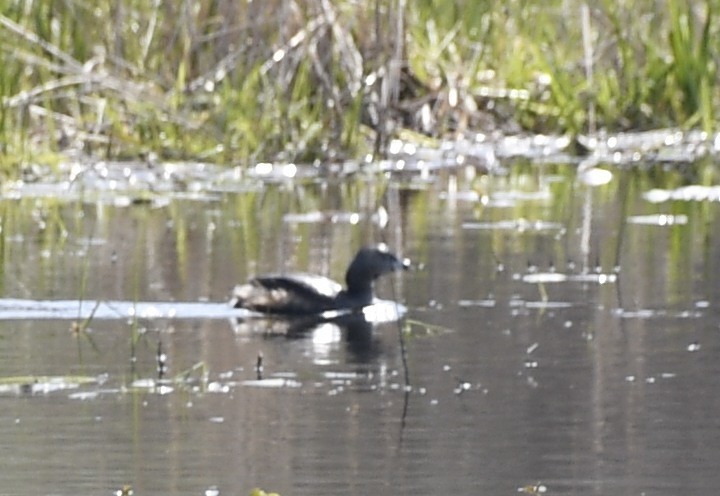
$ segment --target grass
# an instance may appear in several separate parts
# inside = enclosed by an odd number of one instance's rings
[[[514,0],[499,3],[464,0],[309,0],[249,2],[207,0],[171,2],[99,1],[26,2],[11,0],[0,7],[0,48],[4,62],[0,72],[0,160],[6,167],[40,161],[52,162],[51,155],[74,150],[90,157],[132,159],[156,154],[165,159],[189,159],[242,164],[274,160],[307,162],[360,156],[370,151],[381,154],[389,138],[405,127],[442,139],[463,133],[499,129],[509,132],[582,133],[597,130],[637,130],[670,125],[714,131],[720,100],[717,69],[718,0],[689,3],[676,0],[601,1],[589,6],[578,0],[537,3]]]

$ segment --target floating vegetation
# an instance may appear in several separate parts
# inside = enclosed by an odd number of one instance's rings
[[[531,231],[560,231],[564,229],[564,225],[557,222],[551,222],[539,220],[533,221],[520,218],[521,219],[506,220],[487,222],[464,222],[461,226],[465,229],[496,230],[502,230],[522,232]]]
[[[661,203],[671,201],[690,201],[697,202],[708,201],[715,202],[720,201],[720,186],[689,185],[673,189],[653,189],[643,194],[644,199],[652,203]],[[674,216],[664,216],[669,219]]]
[[[299,388],[303,385],[298,381],[293,379],[282,377],[272,377],[267,379],[245,380],[239,383],[244,386],[263,388],[278,389],[281,388]]]
[[[518,492],[521,493],[533,495],[537,495],[546,494],[548,491],[548,487],[544,484],[538,481],[537,483],[520,487],[518,488]]]
[[[566,302],[562,301],[550,301],[546,300],[536,301],[515,299],[510,302],[509,306],[512,308],[539,309],[543,310],[550,309],[562,309],[571,308],[577,306],[577,303]]]
[[[7,394],[46,394],[77,389],[83,386],[91,384],[99,384],[105,380],[99,377],[79,376],[18,376],[16,377],[6,377],[0,378],[0,395]]]
[[[255,488],[251,491],[249,496],[280,496],[278,493],[270,492],[269,493],[259,488]]]
[[[522,275],[522,281],[528,283],[536,284],[549,283],[580,282],[586,283],[590,282],[599,284],[614,283],[617,279],[617,275],[613,273],[589,273],[570,274],[555,272],[537,272],[533,273]]]
[[[150,392],[161,395],[169,394],[175,391],[175,387],[168,381],[159,381],[152,379],[144,378],[135,380],[129,385],[129,390],[143,391]]]
[[[459,307],[463,308],[474,307],[489,308],[493,308],[497,305],[497,301],[493,299],[484,299],[476,300],[466,299],[462,299],[457,302]]]
[[[414,319],[405,319],[403,323],[403,334],[413,337],[432,336],[440,336],[452,332],[452,329],[440,325],[436,325]]]
[[[652,214],[648,215],[641,215],[631,216],[627,218],[627,222],[632,224],[649,225],[663,226],[684,225],[688,223],[688,217],[685,215]]]
[[[619,308],[614,310],[613,311],[613,315],[625,319],[695,319],[702,318],[704,314],[703,312],[696,310],[672,310],[663,308],[655,309],[646,308],[636,309],[625,309]]]
[[[113,492],[113,496],[132,496],[134,495],[134,491],[131,485],[123,485],[121,488]]]

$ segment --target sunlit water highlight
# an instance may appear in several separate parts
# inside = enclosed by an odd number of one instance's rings
[[[90,300],[33,300],[6,298],[0,298],[0,320],[42,320],[46,319],[67,320],[95,319],[99,320],[137,318],[147,319],[256,319],[263,315],[241,308],[233,308],[229,303],[193,302],[145,302]],[[399,303],[380,300],[362,309],[363,318],[369,323],[390,322],[402,317],[406,312],[406,308]],[[317,317],[324,319],[336,319],[347,313],[342,311],[334,311],[321,314]]]
[[[92,318],[97,320],[134,318],[151,319],[157,318],[168,319],[224,319],[250,317],[252,313],[242,309],[235,309],[227,303],[155,302],[71,300],[40,300],[8,299],[0,299],[0,320],[34,320],[47,319],[68,320],[75,319],[79,320]]]

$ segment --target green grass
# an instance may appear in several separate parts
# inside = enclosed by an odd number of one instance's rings
[[[161,158],[248,164],[261,160],[309,161],[361,156],[375,147],[380,153],[387,138],[404,126],[438,138],[495,128],[550,133],[583,133],[593,129],[635,130],[666,126],[715,130],[720,98],[717,69],[718,0],[690,3],[673,0],[603,1],[592,4],[583,23],[582,2],[553,0],[548,2],[453,0],[312,0],[245,2],[206,0],[173,2],[103,1],[26,2],[10,0],[0,9],[0,48],[4,62],[0,70],[0,162],[7,166],[47,159],[48,154],[77,149],[90,156],[131,159],[157,153]]]

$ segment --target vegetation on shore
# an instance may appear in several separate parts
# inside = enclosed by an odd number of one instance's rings
[[[674,0],[609,1],[483,2],[472,0],[273,0],[240,2],[229,0],[47,2],[8,0],[0,10],[0,45],[4,62],[0,70],[0,161],[7,166],[51,159],[59,152],[120,159],[157,155],[165,159],[191,159],[237,164],[276,160],[304,162],[382,153],[388,139],[402,128],[441,138],[472,132],[505,131],[579,134],[602,130],[638,130],[671,125],[713,131],[720,103],[717,66],[718,0],[691,3]]]

